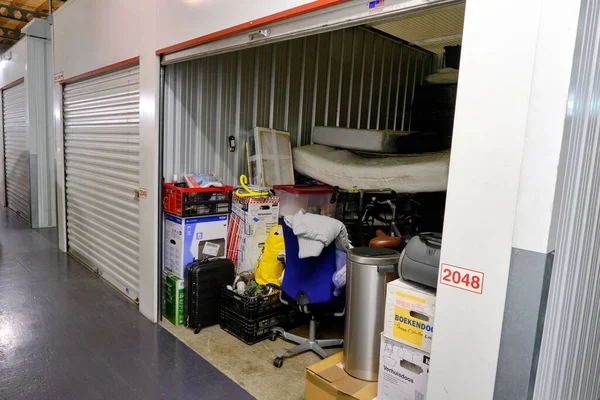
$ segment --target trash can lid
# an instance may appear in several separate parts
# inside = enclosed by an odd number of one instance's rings
[[[400,255],[400,253],[394,250],[386,248],[363,247],[359,247],[348,250],[348,260],[357,263],[375,265],[383,265],[398,264]]]

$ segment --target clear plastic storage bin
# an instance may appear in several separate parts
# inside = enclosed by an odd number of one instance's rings
[[[335,203],[331,204],[331,200],[333,195],[333,188],[328,186],[320,185],[277,185],[273,187],[276,192],[276,195],[280,197],[280,216],[296,214],[302,209],[310,213],[334,217],[335,215]]]

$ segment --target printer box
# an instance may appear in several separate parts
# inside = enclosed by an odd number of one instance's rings
[[[305,400],[373,400],[377,395],[377,382],[370,382],[361,380],[353,377],[345,372],[343,362],[343,352],[339,352],[306,368]]]
[[[429,373],[429,368],[430,358],[428,354],[404,344],[399,341],[382,333],[381,342],[378,381],[378,393],[377,400],[425,400]]]
[[[163,272],[162,276],[163,290],[163,306],[162,308],[163,316],[173,324],[177,326],[184,326],[184,280],[172,274]]]
[[[385,334],[426,353],[430,353],[434,327],[434,314],[436,298],[435,290],[419,284],[398,279],[387,284],[384,329]]]
[[[185,266],[197,259],[202,259],[214,257],[225,258],[228,219],[228,215],[201,216],[184,218],[165,213],[165,233],[163,270],[180,278],[184,278]]]

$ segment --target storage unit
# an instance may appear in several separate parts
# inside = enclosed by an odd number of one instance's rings
[[[26,121],[27,110],[26,105],[27,100],[24,81],[2,91],[4,142],[4,160],[7,206],[28,222],[30,221],[30,162]]]
[[[432,19],[422,23],[418,18],[403,25],[403,20],[385,22],[385,26],[374,21],[352,21],[336,28],[311,29],[299,34],[284,24],[277,26],[289,34],[270,41],[269,36],[228,48],[220,48],[218,40],[207,44],[205,53],[189,50],[186,57],[165,57],[163,73],[162,135],[163,178],[167,180],[188,173],[211,173],[220,177],[225,184],[236,184],[240,174],[254,171],[253,159],[247,160],[246,144],[257,127],[289,132],[292,148],[309,145],[313,137],[313,127],[336,128],[333,135],[349,136],[354,132],[348,129],[388,131],[413,131],[416,126],[412,107],[414,99],[426,77],[439,68],[443,48],[438,41],[428,49],[429,42],[409,43],[401,36],[407,32],[401,29],[411,24],[436,25]],[[376,319],[355,318],[348,326],[344,337],[350,338],[347,373],[361,379],[376,380],[379,361],[380,335],[383,325],[386,277],[374,267],[372,280],[354,305],[356,315],[361,314],[360,298],[370,295],[381,308],[382,314]],[[332,202],[336,190],[330,186],[272,186],[280,200],[280,216],[294,214],[301,210],[335,217],[336,205]],[[221,326],[249,344],[266,337],[268,331],[260,328],[271,326],[270,318],[248,321],[223,306],[221,313]],[[449,156],[448,150],[440,162],[441,167],[424,174],[405,177],[406,182],[446,175]],[[462,7],[448,7],[448,14],[455,18],[451,28],[462,30]],[[383,180],[373,168],[376,158],[365,156],[364,162],[372,167],[366,174],[370,180]],[[241,42],[248,36],[261,34],[247,32],[235,38]],[[436,190],[445,190],[447,179],[442,179]],[[372,151],[386,146],[377,145],[363,150]],[[432,29],[423,36],[435,36],[436,30]],[[395,177],[401,176],[394,170],[389,174]],[[368,350],[364,350],[364,341],[369,341]],[[356,279],[356,284],[364,283],[366,279]],[[338,170],[326,169],[338,176]],[[372,329],[359,329],[370,324]],[[343,163],[336,167],[344,170]],[[420,192],[416,188],[408,193]],[[346,191],[355,192],[351,186]],[[389,133],[389,137],[401,135]],[[452,39],[454,45],[459,37]]]
[[[88,79],[66,84],[63,92],[65,176],[66,186],[67,241],[69,252],[131,299],[137,302],[139,287],[139,71],[138,65]]]

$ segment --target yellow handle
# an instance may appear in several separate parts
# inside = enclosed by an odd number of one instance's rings
[[[246,193],[241,192],[239,188],[236,192],[236,195],[240,197],[248,197],[261,196],[265,196],[269,195],[269,191],[263,191],[259,192],[251,190],[247,185],[248,183],[248,179],[246,175],[241,175],[240,178],[240,184],[242,187],[246,192]]]

